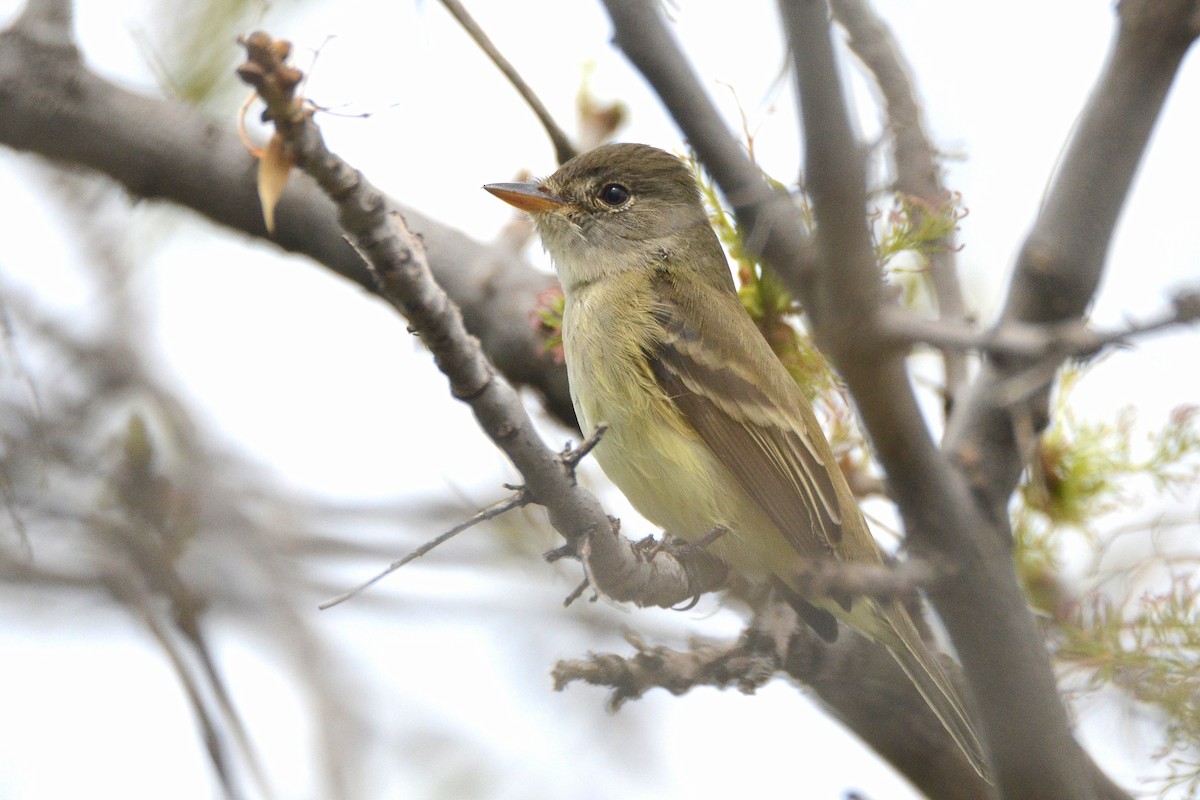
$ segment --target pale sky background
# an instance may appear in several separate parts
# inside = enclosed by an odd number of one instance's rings
[[[200,417],[295,489],[361,500],[455,492],[468,511],[500,497],[500,483],[515,476],[459,404],[450,402],[443,379],[394,314],[328,273],[190,217],[163,230],[164,206],[109,203],[113,240],[139,260],[160,365],[192,400]],[[497,783],[478,797],[662,798],[752,796],[836,798],[852,787],[877,800],[912,797],[911,789],[789,686],[775,682],[753,698],[705,689],[677,699],[659,691],[609,717],[600,691],[578,687],[554,695],[547,674],[555,659],[606,648],[577,631],[574,641],[545,641],[536,629],[498,626],[485,616],[422,614],[420,599],[444,593],[486,598],[491,588],[468,569],[424,570],[418,565],[379,588],[407,599],[398,615],[342,608],[317,620],[358,675],[366,701],[396,718],[465,726]],[[377,112],[365,119],[319,117],[330,146],[397,198],[486,241],[497,235],[511,211],[478,187],[525,170],[552,172],[552,150],[520,100],[435,1],[306,3],[302,12],[268,12],[260,26],[295,43],[301,68],[328,37],[307,88],[319,105]],[[914,67],[935,143],[956,155],[946,180],[967,205],[961,260],[972,306],[986,319],[996,310],[1015,253],[1111,41],[1112,4],[1095,1],[977,3],[878,0]],[[70,608],[32,595],[0,607],[0,799],[93,796],[211,798],[216,792],[178,685],[159,653],[118,609],[73,626]],[[1193,56],[1184,65],[1123,219],[1094,317],[1107,325],[1162,309],[1168,289],[1200,277],[1194,194],[1200,171],[1200,72]],[[565,126],[574,125],[573,102],[587,63],[596,95],[626,101],[632,114],[620,138],[679,150],[680,135],[624,58],[610,45],[608,20],[596,2],[470,2],[471,11]],[[795,177],[799,162],[791,89],[776,80],[784,61],[773,2],[743,2],[734,16],[725,4],[679,1],[676,32],[721,108],[738,124],[731,86],[757,132],[758,158],[779,179]],[[70,260],[79,253],[38,186],[41,173],[32,157],[0,150],[0,178],[8,197],[0,264],[7,277],[86,317],[89,299]],[[1156,338],[1095,368],[1077,394],[1081,414],[1103,416],[1131,403],[1151,426],[1179,403],[1200,401],[1195,332]],[[221,654],[283,798],[308,798],[304,723],[270,656],[230,631]],[[93,68],[138,90],[159,91],[134,36],[148,29],[147,3],[79,1],[78,36]],[[1085,743],[1128,788],[1154,769],[1145,758],[1159,743],[1129,706],[1091,702],[1078,707]],[[710,603],[687,615],[625,610],[630,628],[732,635],[738,620]],[[379,797],[423,797],[455,770],[455,753],[434,754],[429,775],[389,772],[382,754]],[[528,592],[513,604],[554,615],[567,587],[535,561],[525,570]],[[605,501],[639,537],[644,531],[609,491]],[[484,664],[465,686],[447,662]],[[626,733],[654,743],[648,752],[621,750]],[[878,128],[865,96],[858,111],[865,130]],[[231,42],[213,42],[228,49],[231,81],[240,53]],[[546,436],[557,446],[571,434],[549,425]],[[147,748],[162,755],[151,763],[129,761]],[[0,0],[0,18],[7,20],[18,3]],[[362,400],[396,413],[367,413]]]

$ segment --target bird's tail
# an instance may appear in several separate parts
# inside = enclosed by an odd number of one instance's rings
[[[989,769],[983,747],[977,736],[958,689],[934,653],[927,647],[907,610],[899,603],[894,601],[878,603],[872,600],[874,615],[882,630],[872,631],[880,642],[886,646],[979,775],[989,780]]]

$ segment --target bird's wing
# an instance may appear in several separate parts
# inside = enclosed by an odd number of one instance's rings
[[[803,558],[835,557],[842,537],[842,507],[834,481],[842,479],[830,450],[821,433],[807,401],[746,317],[746,323],[755,349],[760,341],[765,352],[715,353],[701,345],[701,332],[712,318],[703,306],[687,309],[661,294],[657,313],[663,337],[647,355],[654,377],[695,431]],[[758,380],[763,370],[778,369],[784,380]]]

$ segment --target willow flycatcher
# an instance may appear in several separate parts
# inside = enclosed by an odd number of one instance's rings
[[[693,541],[720,530],[707,546],[742,576],[781,583],[806,621],[827,640],[836,636],[835,616],[888,648],[980,775],[986,770],[981,747],[954,684],[924,642],[906,608],[897,601],[860,597],[804,597],[797,577],[805,564],[824,559],[879,565],[884,560],[808,401],[770,348],[739,301],[724,252],[704,210],[697,184],[688,167],[672,154],[641,144],[610,144],[575,157],[541,182],[486,185],[488,192],[529,213],[555,266],[566,297],[562,335],[573,405],[585,432],[604,422],[609,428],[594,451],[598,463],[642,515],[674,536]]]

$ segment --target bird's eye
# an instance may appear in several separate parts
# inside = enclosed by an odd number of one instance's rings
[[[631,196],[629,189],[620,184],[614,183],[610,183],[603,186],[598,195],[600,202],[607,206],[614,208],[622,205],[628,201]]]

